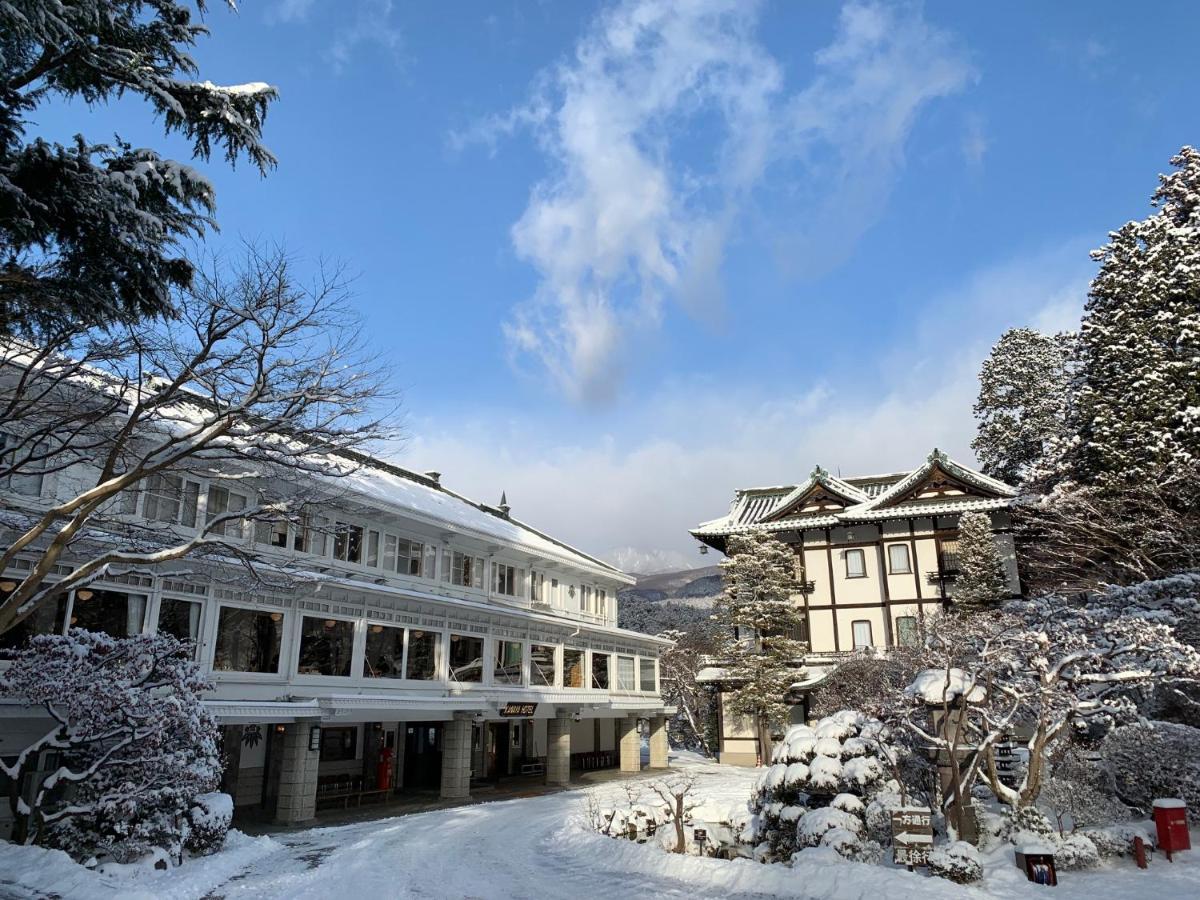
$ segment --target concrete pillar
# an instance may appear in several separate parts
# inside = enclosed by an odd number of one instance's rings
[[[665,716],[661,715],[650,718],[649,751],[649,768],[668,768],[668,746],[667,721]]]
[[[284,725],[285,730],[279,743],[280,758],[279,781],[275,818],[277,824],[300,824],[314,821],[320,750],[309,750],[310,731],[316,722],[301,722]]]
[[[443,747],[440,797],[444,799],[465,799],[470,797],[470,770],[472,723],[469,718],[463,717],[446,722]]]
[[[571,717],[559,716],[547,721],[547,754],[546,783],[550,785],[568,785],[570,778],[571,729],[572,723]]]
[[[637,726],[639,720],[633,716],[618,719],[620,739],[619,745],[620,759],[620,771],[625,772],[641,772],[641,744]]]

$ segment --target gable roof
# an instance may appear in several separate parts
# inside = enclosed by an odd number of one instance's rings
[[[690,533],[703,542],[713,539],[720,543],[725,536],[761,527],[773,531],[826,527],[915,516],[945,515],[1002,508],[1012,505],[1017,492],[1014,488],[952,459],[936,447],[920,466],[910,471],[880,475],[842,478],[833,476],[818,466],[804,482],[796,486],[738,490],[728,515],[696,526]],[[838,508],[836,503],[821,504],[818,509],[807,509],[804,501],[819,491],[823,495],[846,501],[845,507]]]

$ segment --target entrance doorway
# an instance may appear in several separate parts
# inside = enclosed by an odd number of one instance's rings
[[[406,789],[438,789],[441,783],[443,724],[436,722],[416,722],[405,725],[405,742],[403,783]]]
[[[502,776],[510,774],[509,766],[510,722],[494,722],[488,723],[487,730],[488,738],[485,749],[485,778],[497,782]]]

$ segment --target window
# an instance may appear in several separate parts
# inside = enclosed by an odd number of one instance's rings
[[[464,635],[452,634],[450,638],[450,677],[452,681],[477,683],[482,681],[483,663],[483,639]]]
[[[395,571],[401,575],[422,576],[423,545],[418,542],[412,542],[401,538],[397,540],[397,554],[395,566]]]
[[[378,567],[379,563],[379,554],[380,536],[379,532],[373,530],[368,532],[367,537],[367,544],[365,564],[370,567]]]
[[[592,689],[608,690],[610,682],[609,679],[609,658],[607,654],[597,653],[592,653],[592,660],[591,670],[592,678]]]
[[[917,647],[918,637],[917,619],[912,616],[902,616],[896,618],[897,643],[903,647]]]
[[[302,624],[297,674],[348,677],[351,673],[351,663],[354,639],[354,623],[350,621],[304,616]]]
[[[162,598],[160,605],[157,628],[158,633],[171,635],[180,640],[199,641],[200,632],[201,606],[200,602],[169,598]]]
[[[910,564],[909,549],[907,545],[903,544],[890,544],[888,548],[889,574],[910,574],[912,570]]]
[[[424,544],[424,560],[420,574],[423,577],[433,579],[435,575],[437,549],[433,545]]]
[[[57,602],[40,604],[32,614],[8,630],[0,634],[0,650],[21,648],[29,637],[42,634],[62,634],[65,622],[66,597],[58,597]],[[0,598],[7,598],[16,584],[14,580],[12,589],[0,592]]]
[[[289,529],[287,520],[261,520],[254,523],[254,541],[259,544],[286,549],[288,544],[288,537]]]
[[[279,667],[283,614],[279,612],[267,612],[231,607],[220,607],[213,670],[259,673],[277,673]]]
[[[563,655],[564,687],[571,688],[584,688],[584,650],[564,649]]]
[[[501,563],[493,562],[492,566],[493,572],[492,588],[494,593],[510,596],[519,596],[522,591],[521,577],[524,571],[513,566]]]
[[[304,512],[293,534],[293,549],[300,552],[306,552],[321,556],[325,555],[326,539],[326,531],[328,524],[326,519]]]
[[[850,549],[845,551],[846,573],[846,578],[859,578],[866,577],[865,558],[864,550],[860,549]]]
[[[938,551],[940,571],[947,574],[956,574],[959,570],[959,539],[946,539],[938,541]]]
[[[545,574],[530,570],[530,598],[533,603],[538,603],[545,602]]]
[[[402,672],[404,637],[404,629],[375,624],[370,624],[367,629],[362,675],[367,678],[401,678]]]
[[[557,678],[555,646],[531,644],[531,675],[532,683],[536,686],[555,686]]]
[[[0,486],[23,496],[36,497],[41,495],[43,484],[43,474],[40,470],[45,462],[37,459],[44,451],[44,445],[22,445],[20,439],[8,434],[0,434],[0,468],[12,467],[16,470],[0,477]]]
[[[320,761],[347,761],[356,759],[358,727],[348,727],[346,728],[321,728]]]
[[[408,637],[408,650],[405,673],[406,678],[413,680],[434,680],[437,676],[436,661],[437,657],[438,633],[420,630],[410,630]]]
[[[71,627],[105,633],[115,638],[123,638],[140,634],[143,627],[147,599],[143,596],[112,591],[81,589],[76,591],[71,620]]]
[[[236,513],[246,508],[247,502],[246,497],[222,487],[210,486],[208,490],[206,510],[206,523],[211,523],[216,519],[229,513]],[[220,522],[209,529],[212,534],[241,538],[243,534],[243,520],[232,518]]]
[[[607,596],[606,591],[602,589],[598,589],[596,593],[596,613],[603,619],[607,619]]]
[[[495,645],[495,662],[493,680],[495,684],[522,684],[523,645],[520,641],[496,640]]]
[[[483,560],[457,551],[444,550],[442,558],[442,580],[457,585],[478,588],[483,588]]]
[[[197,521],[199,484],[176,476],[156,474],[147,479],[143,509],[143,517],[149,521],[183,525],[189,527],[194,527]]]
[[[352,563],[360,563],[363,538],[363,527],[337,522],[335,528],[333,542],[333,557],[339,560]]]
[[[653,693],[657,691],[656,677],[656,667],[655,660],[643,658],[639,660],[639,667],[640,682],[639,687],[640,691],[648,693]]]
[[[624,692],[633,692],[636,688],[635,677],[635,660],[633,657],[617,656],[617,690]]]
[[[580,610],[585,613],[590,613],[594,610],[592,608],[593,588],[586,586],[580,586]]]
[[[852,623],[853,649],[867,648],[873,646],[871,622],[865,620],[857,620]]]

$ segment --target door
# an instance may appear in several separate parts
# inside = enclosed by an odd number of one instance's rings
[[[405,730],[404,787],[416,789],[438,789],[441,781],[442,741],[443,724],[434,722],[417,723],[407,723]]]
[[[509,742],[509,722],[488,723],[489,738],[485,756],[486,762],[486,777],[497,782],[501,776],[508,774]]]

